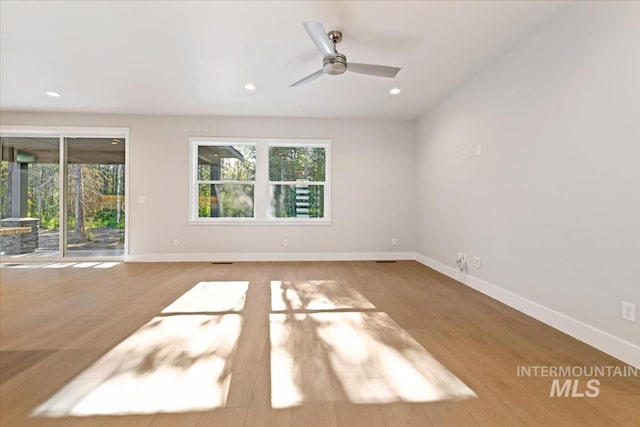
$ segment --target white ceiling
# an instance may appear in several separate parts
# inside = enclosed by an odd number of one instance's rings
[[[0,106],[1,110],[161,114],[376,118],[415,119],[487,63],[501,54],[561,5],[550,1],[410,1],[277,1],[201,1],[21,2],[1,1],[0,6]],[[403,67],[395,80],[350,73],[338,76],[325,76],[300,89],[287,86],[322,67],[322,58],[301,24],[309,19],[322,22],[327,30],[342,30],[344,39],[337,48],[351,61]],[[247,93],[242,86],[251,81],[258,89]],[[393,86],[403,89],[401,95],[391,96],[388,92]],[[59,91],[61,98],[49,98],[44,91]]]

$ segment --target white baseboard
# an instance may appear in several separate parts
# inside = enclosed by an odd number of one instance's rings
[[[587,324],[513,293],[500,287],[487,282],[420,254],[416,254],[416,261],[421,263],[519,311],[569,335],[626,363],[640,369],[640,346],[621,339]]]
[[[349,252],[341,253],[295,253],[205,253],[173,254],[157,254],[125,255],[125,262],[214,262],[269,261],[347,261],[370,260],[415,260],[415,252],[371,252],[353,253]]]

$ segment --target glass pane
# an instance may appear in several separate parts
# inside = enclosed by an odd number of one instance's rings
[[[319,182],[325,182],[325,161],[326,151],[324,147],[269,147],[269,181],[288,181],[305,180]]]
[[[0,238],[0,252],[3,258],[15,256],[59,256],[59,138],[27,137],[2,137],[1,141],[0,182],[0,226],[6,228]]]
[[[125,205],[124,207],[125,151],[124,139],[114,138],[69,138],[67,148],[68,157],[67,176],[68,201],[67,210],[67,256],[120,256],[124,254]]]
[[[206,146],[202,145],[198,147],[198,180],[215,180],[250,181],[255,181],[256,147],[253,145]]]
[[[324,185],[271,185],[270,194],[270,216],[273,218],[324,218]]]
[[[199,184],[199,194],[198,217],[203,218],[217,217],[222,218],[230,218],[241,217],[250,218],[254,216],[254,184]]]

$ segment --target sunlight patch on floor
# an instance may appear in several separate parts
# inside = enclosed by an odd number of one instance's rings
[[[0,264],[0,268],[32,269],[49,269],[78,268],[90,268],[105,269],[114,267],[122,263],[117,261],[109,262],[61,262],[39,263],[26,263],[22,264],[14,262],[6,262],[2,261]]]
[[[270,316],[271,340],[271,390],[272,408],[282,408],[300,405],[306,401],[315,401],[333,393],[332,387],[339,387],[350,402],[358,404],[380,404],[398,402],[428,402],[444,400],[458,400],[476,397],[475,393],[428,352],[384,312],[379,311],[359,292],[343,283],[327,281],[319,282],[288,282],[272,281],[271,286],[273,312]],[[334,378],[334,386],[327,380],[321,379]],[[320,382],[325,390],[317,390]]]
[[[386,313],[319,313],[310,315],[318,323],[318,336],[326,346],[330,364],[347,396],[351,402],[365,404],[375,403],[408,402],[428,402],[444,400],[457,400],[475,397],[475,393],[429,353],[392,320]]]
[[[111,268],[120,264],[120,262],[102,262],[92,267],[95,268],[100,269],[104,269]]]
[[[315,280],[313,281],[285,282],[281,281],[271,281],[271,298],[272,312],[277,312],[291,310],[323,310],[346,309],[375,309],[375,306],[360,293],[343,282],[331,280]]]
[[[121,342],[32,412],[32,416],[60,417],[69,416],[144,414],[167,412],[201,411],[225,407],[232,371],[232,357],[242,329],[242,317],[238,312],[243,309],[248,282],[203,282],[196,285],[128,338]]]
[[[299,405],[305,400],[302,391],[296,383],[295,376],[295,364],[293,356],[293,325],[287,323],[287,317],[283,314],[271,314],[270,319],[271,365],[271,399],[273,408],[282,408]]]
[[[172,313],[223,312],[238,312],[243,310],[245,302],[249,282],[245,281],[232,281],[228,282],[201,282],[185,293],[162,311],[163,314]]]
[[[101,263],[98,262],[80,262],[73,266],[75,268],[89,268],[97,266],[97,265]]]

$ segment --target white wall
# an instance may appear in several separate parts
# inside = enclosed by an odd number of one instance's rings
[[[227,258],[220,254],[230,254],[231,259],[329,258],[361,258],[365,252],[375,258],[390,253],[412,256],[415,246],[415,171],[414,167],[415,125],[412,121],[292,119],[204,117],[56,114],[33,114],[4,112],[0,118],[3,125],[94,126],[130,127],[130,243],[132,259],[210,260]],[[189,191],[189,136],[313,138],[332,138],[332,224],[328,226],[213,226],[188,225]],[[146,196],[146,204],[138,204],[136,198],[141,195]],[[180,239],[180,247],[173,247],[173,239]],[[397,238],[398,246],[391,246],[391,238]],[[288,247],[282,245],[282,238],[288,238]],[[317,254],[310,257],[299,253]]]
[[[621,301],[633,302],[640,311],[640,174],[640,111],[639,12],[637,3],[585,3],[571,5],[473,78],[419,120],[417,156],[418,190],[418,251],[424,262],[449,272],[458,251],[464,251],[468,259],[479,255],[482,260],[481,270],[471,267],[460,279],[513,304],[601,348],[619,347],[617,355],[640,366],[640,324],[621,320]],[[468,160],[461,160],[461,150],[467,149]],[[481,156],[475,154],[476,146],[481,144]]]

